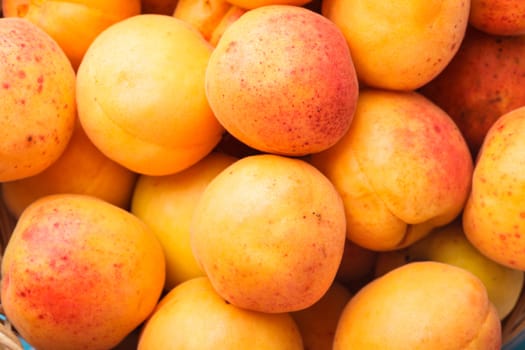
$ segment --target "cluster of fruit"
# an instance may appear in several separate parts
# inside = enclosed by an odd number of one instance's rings
[[[1,303],[6,316],[19,334],[38,350],[85,349],[500,349],[504,341],[503,326],[523,292],[525,258],[525,91],[522,87],[525,76],[525,2],[518,0],[412,0],[400,2],[340,0],[80,0],[71,2],[3,0],[0,24],[0,182],[3,203],[16,223],[3,252],[1,271]]]

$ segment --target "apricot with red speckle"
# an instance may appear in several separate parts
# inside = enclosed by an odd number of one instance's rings
[[[465,233],[470,242],[484,254],[495,261],[503,265],[525,271],[525,210],[523,205],[525,198],[525,156],[523,150],[525,146],[525,107],[520,107],[501,116],[492,126],[489,130],[480,151],[474,171],[472,183],[472,190],[463,213],[463,224]]]
[[[513,35],[518,36],[525,34],[525,2],[522,0],[472,0],[469,22],[473,27],[490,34],[505,36]]]
[[[42,171],[56,161],[65,149],[73,132],[76,115],[75,96],[75,73],[68,59],[57,43],[47,34],[29,21],[17,18],[0,18],[0,102],[0,182],[15,180],[34,175]]]
[[[350,240],[367,249],[380,251],[397,249],[407,246],[425,236],[434,228],[447,224],[460,214],[469,193],[473,166],[472,158],[465,140],[450,116],[432,102],[416,92],[399,92],[374,89],[361,89],[356,113],[350,129],[341,141],[333,147],[311,157],[311,162],[331,180],[343,197],[347,219],[347,233]]]
[[[94,197],[83,195],[64,194],[45,197],[33,202],[22,214],[6,247],[2,262],[1,300],[6,316],[26,341],[39,350],[90,349],[111,349],[119,343],[150,315],[159,299],[165,279],[165,269],[163,251],[155,236],[143,222],[129,212]]]
[[[339,29],[328,19],[308,9],[286,5],[273,5],[261,7],[245,12],[225,30],[210,58],[206,73],[206,94],[211,107],[219,121],[232,135],[249,146],[264,152],[294,156],[298,156],[322,151],[335,144],[348,129],[354,114],[358,92],[358,84],[352,58],[344,37]]]

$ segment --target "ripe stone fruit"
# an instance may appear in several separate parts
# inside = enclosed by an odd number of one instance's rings
[[[222,170],[233,163],[237,158],[220,153],[212,152],[196,164],[187,169],[175,174],[163,176],[153,176],[141,175],[138,180],[132,197],[131,212],[144,221],[157,236],[163,248],[166,259],[166,282],[164,288],[169,290],[187,279],[203,275],[204,273],[194,257],[191,247],[190,238],[190,227],[193,214],[198,201],[207,184]]]
[[[61,1],[43,0],[37,1],[21,0],[3,0],[4,17],[17,16],[28,20],[35,24],[51,36],[60,46],[69,58],[74,69],[77,69],[87,49],[98,34],[111,25],[125,18],[140,14],[140,0],[73,0]]]
[[[75,73],[67,57],[54,40],[47,34],[31,22],[17,18],[0,18],[0,174],[0,182],[15,180],[34,175],[44,170],[60,157],[72,135],[76,116],[75,99]]]
[[[282,5],[260,7],[246,12],[225,30],[210,58],[206,73],[206,95],[211,107],[220,123],[235,137],[252,148],[265,152],[283,155],[298,156],[321,151],[335,144],[348,129],[354,113],[358,92],[358,84],[350,52],[341,31],[329,20],[317,13],[301,7]]]
[[[525,248],[525,212],[523,204],[525,200],[525,152],[523,152],[525,145],[525,107],[520,107],[501,116],[490,128],[480,151],[473,176],[472,189],[463,213],[463,227],[466,235],[470,242],[485,255],[503,265],[514,269],[525,270],[525,256],[523,252]]]
[[[373,89],[363,89],[360,93],[356,114],[349,130],[342,140],[330,149],[311,156],[311,162],[329,178],[341,194],[346,210],[348,239],[368,249],[380,251],[398,249],[409,245],[428,234],[432,229],[449,223],[460,214],[470,191],[473,162],[465,140],[450,116],[432,102],[416,92],[404,92]]]
[[[446,67],[457,51],[463,38],[468,23],[470,0],[418,0],[398,1],[370,0],[366,1],[352,0],[323,0],[322,5],[322,14],[335,23],[342,31],[350,47],[359,79],[363,85],[394,90],[413,90],[425,84]]]
[[[487,33],[502,36],[517,36],[525,34],[525,3],[521,0],[471,0],[471,11],[469,19],[469,23],[474,27]]]
[[[448,66],[437,77],[421,88],[420,92],[447,112],[456,123],[464,136],[475,158],[489,128],[501,115],[521,106],[525,105],[525,92],[523,88],[525,81],[525,62],[521,59],[525,54],[525,36],[501,36],[488,34],[469,27],[459,50]]]
[[[124,209],[128,208],[137,177],[135,173],[108,158],[97,149],[88,138],[81,126],[77,122],[72,136],[65,150],[57,160],[43,171],[33,176],[0,184],[1,191],[7,208],[15,217],[19,217],[24,209],[35,200],[46,195],[62,193],[72,193],[92,195]]]
[[[205,73],[212,47],[197,30],[181,20],[170,16],[151,14],[143,14],[126,19],[111,26],[98,36],[88,50],[79,68],[77,76],[77,98],[79,119],[89,138],[104,154],[118,163],[140,174],[155,175],[168,175],[187,168],[206,156],[218,143],[224,130],[214,116],[206,100],[204,83]]]
[[[501,325],[496,309],[488,298],[485,287],[479,279],[466,270],[452,265],[431,261],[408,263],[369,283],[353,296],[342,312],[336,331],[333,350],[352,349],[400,349],[443,350],[476,349],[497,350],[501,349]]]
[[[157,303],[165,280],[164,259],[162,248],[154,235],[144,223],[128,212],[97,198],[85,195],[63,194],[44,197],[32,203],[21,215],[6,247],[2,262],[1,299],[5,314],[24,339],[39,350],[109,349],[115,346],[148,317]]]
[[[345,218],[342,200],[330,181],[314,167],[302,160],[275,155],[263,154],[242,158],[220,172],[209,184],[200,198],[194,213],[191,229],[191,243],[195,256],[217,291],[224,299],[236,306],[257,311],[273,313],[295,311],[306,308],[319,300],[332,284],[342,257],[345,241]]]
[[[239,308],[227,302],[217,294],[207,277],[196,277],[178,285],[163,297],[155,311],[142,329],[137,350],[180,349],[192,350],[211,349],[245,349],[264,350],[268,349],[299,350],[304,349],[300,333],[295,322],[288,313],[272,314],[257,312]]]

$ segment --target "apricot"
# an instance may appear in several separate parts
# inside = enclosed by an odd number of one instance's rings
[[[332,184],[321,172],[303,160],[268,154],[244,157],[224,169],[209,183],[200,198],[195,209],[191,226],[191,245],[196,258],[217,291],[223,298],[233,305],[250,310],[273,313],[296,311],[310,306],[322,297],[334,280],[342,257],[345,241],[345,216],[342,200]]]
[[[43,171],[33,176],[13,181],[5,182],[0,185],[4,202],[10,213],[15,217],[19,217],[24,209],[38,198],[48,195],[62,193],[71,193],[91,195],[102,199],[114,205],[127,209],[129,206],[137,175],[133,172],[108,158],[95,147],[89,139],[78,122],[72,136],[65,150],[57,160]]]
[[[21,215],[6,247],[2,263],[1,298],[3,308],[7,317],[21,336],[37,349],[109,349],[115,346],[144,321],[154,309],[160,296],[165,279],[164,258],[161,246],[155,236],[143,222],[128,212],[100,199],[88,195],[58,194],[41,198],[31,204]]]
[[[519,107],[501,116],[492,126],[489,130],[480,151],[473,175],[471,191],[463,213],[463,226],[465,234],[471,243],[486,256],[505,266],[520,270],[525,270],[525,256],[523,252],[525,248],[525,212],[523,206],[525,198],[525,160],[523,150],[525,146],[525,107]]]
[[[77,69],[87,49],[97,35],[112,24],[129,17],[140,14],[141,8],[140,0],[80,0],[58,1],[47,0],[35,1],[3,0],[5,16],[16,16],[27,19],[48,33],[60,46],[69,58],[74,69]]]
[[[525,3],[521,0],[471,0],[471,8],[469,20],[470,25],[484,32],[495,35],[502,36],[519,36],[525,34]]]
[[[274,5],[265,6],[248,11],[232,23],[224,32],[210,58],[206,73],[206,95],[211,107],[220,123],[235,137],[249,146],[264,152],[293,156],[299,156],[321,151],[335,144],[347,131],[354,114],[358,92],[357,78],[348,46],[340,30],[329,20],[317,13],[297,6]]]
[[[466,270],[449,264],[428,261],[409,263],[391,271],[366,285],[353,296],[343,310],[337,326],[334,341],[333,350],[352,349],[422,349],[428,350],[467,349],[501,349],[501,325],[496,309],[489,299],[485,288],[479,279]]]
[[[142,350],[175,349],[197,350],[204,349],[268,349],[301,350],[303,346],[301,335],[295,322],[288,313],[270,314],[252,311],[239,308],[227,302],[216,293],[208,278],[203,276],[190,279],[178,285],[163,297],[155,311],[142,328],[137,349]]]
[[[367,249],[381,251],[397,249],[407,246],[428,234],[432,229],[449,223],[460,214],[470,191],[473,161],[465,140],[453,120],[443,110],[419,93],[381,90],[368,88],[360,91],[356,114],[349,130],[342,140],[328,150],[312,155],[310,161],[329,178],[341,195],[345,205],[348,239]]]
[[[113,25],[98,36],[88,50],[79,68],[77,76],[77,98],[79,119],[89,138],[109,158],[137,173],[158,176],[172,174],[190,167],[211,152],[219,141],[224,130],[215,117],[206,99],[204,85],[205,71],[213,48],[198,31],[182,20],[169,16],[153,14],[142,14],[124,20]]]
[[[378,0],[365,1],[347,0],[323,0],[321,13],[336,24],[342,31],[350,48],[360,83],[365,86],[405,91],[414,90],[428,82],[444,69],[457,52],[467,27],[470,10],[470,0],[431,0],[427,1],[413,0],[398,2]]]
[[[163,248],[166,259],[166,282],[164,287],[167,291],[188,279],[205,275],[193,255],[190,240],[190,225],[197,202],[208,183],[222,170],[233,163],[237,158],[222,153],[212,152],[196,164],[178,173],[164,176],[153,176],[141,175],[138,180],[132,197],[131,212],[144,221],[157,236]]]
[[[525,54],[525,36],[503,36],[488,34],[469,26],[462,43],[456,55],[445,69],[431,81],[422,87],[419,91],[447,112],[456,123],[464,136],[474,157],[476,156],[489,129],[500,116],[514,109],[525,105],[525,92],[522,87],[525,83],[525,63],[521,59]]]
[[[44,170],[57,160],[65,149],[72,135],[76,116],[75,93],[75,73],[68,59],[55,41],[47,34],[29,21],[17,18],[0,18],[0,102],[0,182],[16,180],[34,175]]]

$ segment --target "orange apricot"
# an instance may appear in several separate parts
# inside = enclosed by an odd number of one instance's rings
[[[268,154],[244,157],[238,160],[223,170],[210,182],[201,196],[194,211],[191,227],[191,244],[195,257],[219,294],[231,304],[251,310],[274,313],[294,311],[308,307],[320,299],[332,284],[341,261],[345,242],[345,218],[342,200],[330,181],[315,168],[303,160]]]
[[[140,174],[155,175],[168,175],[188,168],[210,153],[220,140],[224,130],[215,117],[206,99],[204,83],[206,67],[213,48],[196,29],[187,23],[171,16],[152,14],[142,14],[122,21],[113,25],[98,36],[88,50],[77,73],[77,98],[79,119],[89,138],[104,154],[118,163]]]

